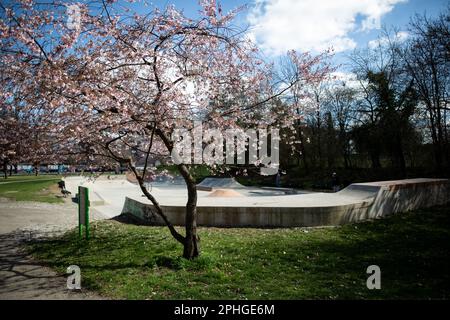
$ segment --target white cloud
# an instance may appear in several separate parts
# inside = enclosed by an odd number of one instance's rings
[[[332,72],[330,76],[332,80],[330,85],[335,87],[338,86],[342,86],[344,83],[347,88],[351,88],[355,89],[360,87],[360,83],[358,79],[356,74],[351,72],[335,71],[336,72]]]
[[[356,43],[348,34],[355,31],[365,31],[380,27],[381,17],[392,10],[395,5],[409,0],[255,0],[256,4],[247,17],[248,21],[252,27],[251,31],[252,35],[269,55],[278,55],[290,49],[295,49],[303,51],[321,51],[333,47],[336,52],[356,48]],[[357,24],[357,18],[362,18],[361,22]]]
[[[377,47],[379,46],[383,47],[389,43],[389,39],[386,37],[382,37],[377,39],[369,41],[368,43],[368,47],[372,49]],[[408,32],[404,31],[399,31],[401,32],[396,33],[394,37],[390,40],[400,43],[404,42],[409,36]]]

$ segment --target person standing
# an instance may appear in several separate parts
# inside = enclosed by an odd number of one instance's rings
[[[339,178],[336,173],[337,172],[333,172],[331,182],[333,190],[333,192],[338,192],[340,189],[340,183]]]
[[[280,187],[281,179],[281,172],[282,171],[278,170],[276,177],[275,183],[277,188]]]

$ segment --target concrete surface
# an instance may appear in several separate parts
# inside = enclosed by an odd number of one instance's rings
[[[94,180],[83,177],[65,177],[66,187],[71,192],[73,196],[77,194],[79,185],[89,188],[89,195],[92,205],[100,212],[104,215],[110,218],[119,215],[122,211],[126,197],[147,204],[152,204],[142,193],[139,187],[123,178],[112,179],[102,176]],[[275,204],[280,202],[279,196],[287,197],[285,188],[280,190],[276,189],[250,188],[243,187],[234,190],[243,195],[237,203],[229,198],[207,197],[212,193],[209,191],[198,190],[198,202],[199,206],[215,205],[228,206],[242,205],[253,206],[260,203]],[[148,190],[154,195],[161,205],[168,206],[185,206],[187,198],[186,186],[180,183],[174,184],[166,182],[156,182],[148,185]],[[303,191],[296,191],[301,194],[307,194]]]
[[[208,226],[228,226],[281,227],[338,225],[346,223],[385,216],[394,213],[447,203],[450,198],[450,188],[449,181],[444,179],[417,179],[363,183],[353,184],[337,193],[311,193],[287,194],[286,190],[275,188],[271,189],[239,187],[235,188],[235,181],[221,181],[217,179],[209,179],[205,185],[213,190],[218,187],[225,189],[227,184],[235,191],[240,193],[243,197],[209,197],[211,191],[198,191],[198,224]],[[92,193],[103,197],[105,204],[94,207],[103,214],[110,217],[123,213],[131,214],[137,218],[151,224],[163,224],[160,218],[155,214],[150,201],[143,196],[138,186],[125,180],[112,180],[101,178],[94,181],[79,177],[66,178],[66,187],[74,194],[79,184],[89,187]],[[150,192],[154,195],[173,224],[183,225],[187,194],[185,186],[157,182],[148,187]]]
[[[59,274],[35,261],[21,249],[21,244],[25,241],[40,239],[60,234],[71,228],[77,226],[77,206],[69,201],[64,204],[53,204],[29,202],[1,201],[0,206],[0,300],[19,299],[101,299],[103,298],[86,290],[74,291],[68,290],[66,286],[66,276]],[[91,220],[106,218],[92,209]]]

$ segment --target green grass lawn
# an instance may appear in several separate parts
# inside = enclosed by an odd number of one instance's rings
[[[113,221],[100,221],[92,224],[92,238],[88,241],[78,240],[76,229],[61,238],[28,244],[27,249],[36,258],[63,274],[70,264],[81,266],[82,286],[114,298],[139,299],[448,299],[450,295],[450,207],[439,207],[390,217],[385,219],[333,228],[300,229],[246,229],[200,228],[202,256],[192,262],[180,258],[181,248],[165,228],[128,225]],[[381,290],[368,290],[366,286],[366,268],[373,263],[381,268]]]
[[[6,182],[10,182],[14,181],[15,182],[19,181],[40,180],[55,179],[59,179],[63,176],[55,174],[41,174],[37,176],[33,174],[16,174],[11,176],[7,175],[9,176],[5,180],[3,176],[0,176],[0,184]]]
[[[57,197],[55,193],[57,190],[57,183],[60,179],[60,177],[56,175],[29,176],[25,175],[18,175],[16,176],[12,176],[7,179],[0,179],[0,197],[7,198],[18,201],[33,201],[53,203],[59,203],[64,201]]]

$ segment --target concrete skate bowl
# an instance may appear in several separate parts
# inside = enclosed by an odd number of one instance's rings
[[[263,196],[278,195],[297,194],[310,193],[307,192],[290,188],[268,187],[248,187],[241,184],[234,179],[236,178],[224,178],[208,177],[196,186],[198,191],[206,191],[211,192],[225,190],[233,190],[239,192],[248,196]]]
[[[408,179],[410,180],[387,181],[353,184],[337,193],[321,193],[276,195],[232,197],[208,197],[208,193],[213,191],[214,180],[205,181],[204,187],[211,187],[211,191],[199,191],[207,194],[198,198],[198,211],[197,225],[202,226],[229,227],[257,227],[264,228],[297,227],[331,226],[387,216],[396,213],[448,203],[450,198],[450,185],[449,180],[441,179]],[[155,212],[153,206],[149,203],[126,197],[122,212],[140,223],[150,225],[164,225],[163,221]],[[168,201],[160,206],[174,225],[184,225],[185,213],[185,202],[175,201]],[[232,189],[238,192],[248,192],[247,188],[241,185]],[[224,184],[234,184],[238,182],[227,180]],[[226,189],[222,183],[221,189]]]

